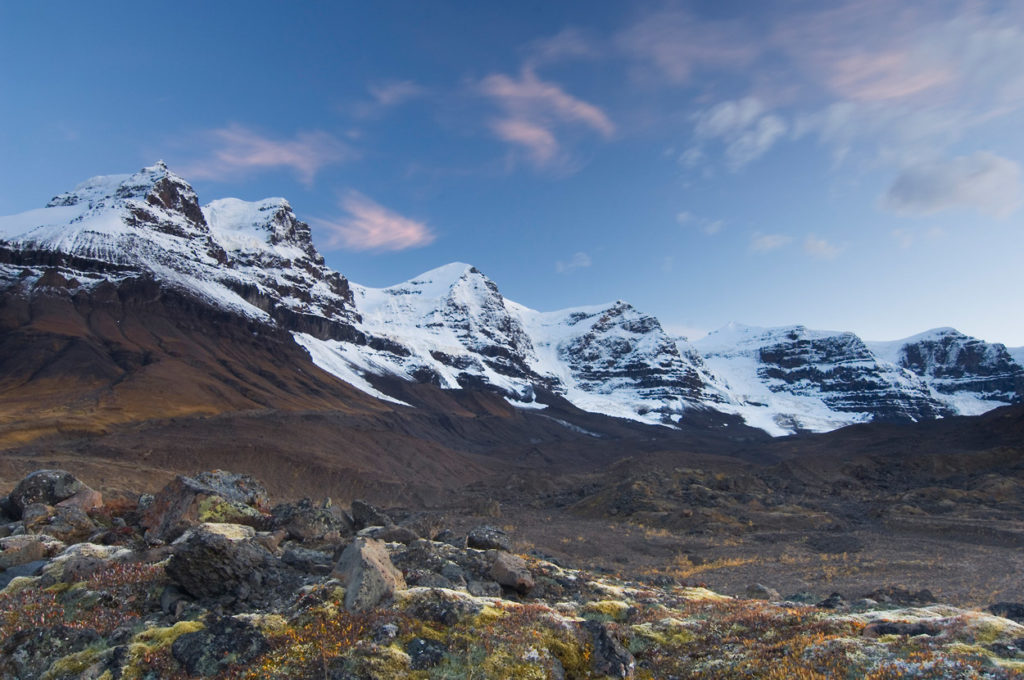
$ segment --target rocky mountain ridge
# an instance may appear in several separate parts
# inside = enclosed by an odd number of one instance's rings
[[[497,285],[472,266],[454,262],[387,289],[355,285],[328,267],[313,245],[310,231],[283,198],[252,202],[224,198],[202,206],[189,184],[159,163],[132,175],[97,177],[53,199],[45,208],[0,219],[0,284],[9,295],[73,294],[105,282],[123,286],[130,280],[151,280],[254,322],[287,331],[320,368],[377,398],[402,402],[383,387],[386,378],[497,392],[518,407],[540,409],[559,396],[586,411],[668,426],[699,413],[726,426],[735,416],[774,435],[830,429],[871,420],[906,422],[955,415],[972,415],[1024,399],[1024,372],[1018,352],[943,328],[893,343],[866,343],[853,334],[812,331],[800,326],[766,329],[731,326],[694,343],[670,338],[657,319],[623,302],[542,313],[504,299]]]

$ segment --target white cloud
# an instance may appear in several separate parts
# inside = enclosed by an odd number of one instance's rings
[[[687,211],[682,211],[676,215],[676,222],[682,226],[691,226],[698,229],[708,235],[714,235],[720,232],[725,226],[724,220],[715,220],[695,215]]]
[[[392,80],[375,83],[368,86],[370,100],[356,103],[351,108],[352,113],[358,118],[374,118],[388,110],[399,106],[414,99],[422,97],[428,93],[426,88],[410,80],[396,81]]]
[[[220,179],[246,172],[284,167],[292,169],[305,184],[312,184],[316,174],[321,168],[353,159],[358,155],[345,143],[323,131],[303,132],[290,139],[272,139],[242,125],[232,124],[227,127],[211,131],[206,135],[212,140],[210,157],[189,163],[182,167],[182,174],[196,178]]]
[[[751,250],[757,252],[768,252],[779,249],[787,245],[793,240],[791,236],[780,234],[765,234],[757,232],[752,235],[750,245]]]
[[[558,273],[568,273],[578,269],[590,267],[592,264],[592,259],[587,252],[577,252],[567,261],[556,261],[555,268]]]
[[[359,192],[350,189],[342,198],[341,206],[348,214],[334,220],[312,219],[313,225],[327,233],[328,246],[334,248],[341,247],[353,250],[395,251],[424,246],[434,241],[436,237],[425,223],[407,218],[380,205]]]
[[[883,200],[883,206],[897,214],[924,215],[955,207],[969,207],[995,217],[1006,217],[1019,207],[1024,197],[1020,164],[986,151],[980,151],[968,156],[962,156],[946,161],[935,161],[919,163],[906,168],[900,173],[889,188]]]
[[[845,247],[834,244],[825,239],[812,234],[808,234],[804,242],[804,250],[806,254],[819,259],[833,259],[837,257]]]

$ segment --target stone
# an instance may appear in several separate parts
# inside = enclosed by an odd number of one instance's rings
[[[491,577],[500,585],[511,588],[522,594],[528,593],[535,585],[534,580],[523,558],[506,552],[499,551],[495,557],[491,569]]]
[[[410,530],[420,537],[427,539],[433,539],[443,530],[443,517],[436,513],[426,512],[416,512],[411,515],[399,523],[399,526]]]
[[[60,625],[52,627],[29,628],[15,632],[0,643],[0,678],[25,679],[41,677],[54,660],[81,651],[103,639],[96,631],[85,628],[76,628]]]
[[[349,612],[365,612],[392,598],[395,592],[406,587],[402,573],[394,567],[383,542],[370,538],[358,537],[343,552],[331,576],[339,579],[346,588],[345,607]]]
[[[1011,602],[1000,602],[991,605],[986,609],[994,615],[1012,620],[1018,623],[1024,624],[1024,604]]]
[[[930,604],[936,601],[932,593],[928,590],[924,589],[917,591],[911,591],[905,588],[894,586],[889,586],[885,588],[881,588],[864,595],[863,597],[875,600],[881,603],[890,604],[896,604],[904,606],[916,606]]]
[[[388,526],[394,524],[393,520],[386,514],[374,506],[365,501],[357,499],[352,501],[351,508],[351,514],[355,530],[360,530],[370,526]]]
[[[392,524],[388,526],[369,526],[359,531],[356,535],[372,538],[383,541],[387,543],[398,543],[409,544],[420,539],[419,535],[409,528]]]
[[[269,496],[264,486],[254,478],[248,475],[219,470],[198,473],[193,477],[196,481],[212,489],[220,496],[227,500],[260,509],[266,507],[269,503]]]
[[[843,607],[847,604],[845,599],[841,594],[834,592],[827,597],[826,599],[821,601],[816,604],[817,607],[827,609],[837,609]]]
[[[313,574],[324,575],[331,573],[333,564],[333,556],[327,553],[300,547],[291,547],[285,550],[281,558],[284,563],[302,571]]]
[[[244,601],[263,583],[262,571],[273,568],[275,560],[267,550],[250,538],[231,538],[208,527],[197,527],[184,541],[174,546],[174,553],[166,565],[166,573],[182,590],[199,599],[230,596]]]
[[[266,638],[249,622],[229,617],[223,617],[208,622],[205,629],[180,635],[171,646],[172,657],[193,677],[209,677],[232,665],[243,665],[269,651],[270,646]]]
[[[475,528],[470,531],[467,537],[467,547],[482,550],[502,550],[508,552],[512,552],[512,544],[511,539],[506,532],[498,528],[488,525],[483,525]]]
[[[500,584],[494,581],[478,580],[469,580],[466,587],[468,592],[475,597],[500,597],[502,592]]]
[[[582,627],[590,634],[593,641],[593,652],[591,662],[592,669],[599,677],[609,677],[619,679],[629,679],[635,677],[636,662],[632,654],[616,639],[607,625],[595,620],[583,621]]]
[[[271,552],[276,552],[279,548],[283,540],[288,537],[288,533],[283,529],[279,529],[272,532],[267,531],[261,532],[256,532],[255,536],[255,540],[261,545]]]
[[[285,530],[291,538],[302,542],[325,541],[337,542],[344,536],[351,536],[354,528],[347,520],[347,516],[335,514],[330,507],[315,507],[310,499],[306,498],[296,503],[288,503],[275,506],[271,512],[274,527]]]
[[[44,469],[31,473],[20,481],[13,491],[8,496],[10,504],[17,514],[16,518],[20,518],[25,507],[35,503],[42,503],[48,505],[54,505],[80,492],[89,488],[67,471]]]
[[[886,635],[916,636],[921,635],[935,636],[941,632],[941,627],[935,623],[929,622],[896,622],[881,621],[868,623],[862,631],[862,635],[866,637],[880,637]]]
[[[38,561],[54,556],[65,548],[65,544],[45,535],[35,535],[27,534],[0,539],[0,569],[5,569]]]
[[[444,659],[447,652],[446,646],[438,640],[417,637],[409,641],[405,647],[405,652],[409,655],[411,662],[410,666],[414,670],[425,670],[440,664]]]
[[[142,513],[140,524],[146,531],[147,540],[169,542],[177,538],[190,527],[201,522],[242,523],[257,526],[264,524],[266,520],[258,510],[244,503],[242,499],[259,498],[259,494],[248,488],[250,477],[238,475],[241,488],[232,490],[223,476],[231,473],[223,473],[212,478],[219,486],[211,486],[192,478],[180,475],[162,489]],[[223,495],[224,488],[229,494],[228,498]]]
[[[78,543],[86,540],[96,531],[97,526],[82,510],[72,506],[51,506],[38,503],[27,506],[23,511],[23,522],[27,532],[33,534],[46,534],[66,543]]]
[[[18,577],[30,577],[38,575],[43,567],[47,564],[47,560],[38,560],[11,567],[5,570],[0,570],[0,591],[4,588],[14,579]]]
[[[764,600],[776,602],[782,600],[779,591],[759,583],[747,586],[745,593],[746,598],[754,600]]]
[[[57,503],[56,507],[60,508],[65,507],[74,508],[86,513],[103,506],[103,498],[101,493],[92,489],[87,488],[82,490],[67,498]]]

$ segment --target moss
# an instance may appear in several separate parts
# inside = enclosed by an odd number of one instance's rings
[[[63,657],[54,661],[46,672],[41,676],[40,680],[53,680],[57,678],[69,676],[78,676],[96,663],[105,647],[95,646]]]
[[[732,598],[715,592],[705,588],[697,587],[688,587],[676,592],[686,600],[699,601],[728,601],[734,599]]]
[[[1011,624],[1003,620],[992,617],[987,617],[978,621],[970,627],[970,631],[975,642],[987,645],[995,643],[1006,635],[1011,627],[1016,628]]]
[[[199,522],[222,523],[244,523],[262,519],[262,515],[256,510],[244,504],[227,500],[216,496],[211,496],[201,500],[198,509],[198,518]]]
[[[0,590],[0,595],[10,596],[15,595],[32,587],[39,581],[39,577],[31,577],[19,576],[13,578],[3,590]]]
[[[695,640],[695,635],[680,622],[674,619],[667,619],[657,624],[647,623],[631,626],[630,630],[633,636],[641,638],[662,649],[675,649],[691,643]]]
[[[618,622],[625,621],[632,606],[623,600],[604,600],[586,604],[582,609],[584,617],[591,618],[596,618],[590,615],[596,614],[600,616],[596,617]]]
[[[127,680],[138,680],[143,677],[144,665],[153,654],[169,649],[177,638],[187,633],[196,632],[205,628],[203,623],[196,621],[181,621],[169,627],[163,628],[151,628],[144,630],[136,635],[129,644],[128,659],[122,673],[122,679]]]
[[[498,650],[487,656],[480,668],[485,678],[496,680],[546,680],[549,676],[548,672],[541,666],[529,663],[515,657],[507,650]]]
[[[390,680],[394,678],[422,679],[426,680],[429,676],[426,671],[412,671],[410,667],[411,659],[408,654],[394,644],[386,646],[360,644],[355,647],[353,654],[346,663],[346,669],[355,676],[372,680]]]
[[[287,631],[289,627],[287,620],[282,616],[278,614],[241,614],[233,618],[244,620],[252,625],[265,635],[276,635],[281,634]]]

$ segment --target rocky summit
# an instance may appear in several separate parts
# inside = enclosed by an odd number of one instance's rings
[[[133,678],[319,678],[342,679],[443,678],[1014,678],[1024,673],[1024,604],[998,601],[983,611],[938,604],[930,592],[882,586],[861,596],[782,594],[767,585],[753,583],[740,598],[724,596],[695,583],[664,576],[640,579],[579,569],[522,547],[505,529],[481,524],[460,535],[446,524],[455,518],[355,502],[350,510],[324,500],[272,504],[259,480],[219,470],[177,478],[157,494],[105,502],[67,470],[42,470],[23,478],[5,499],[0,534],[0,678],[66,680]],[[87,497],[79,534],[61,533],[61,502]]]

